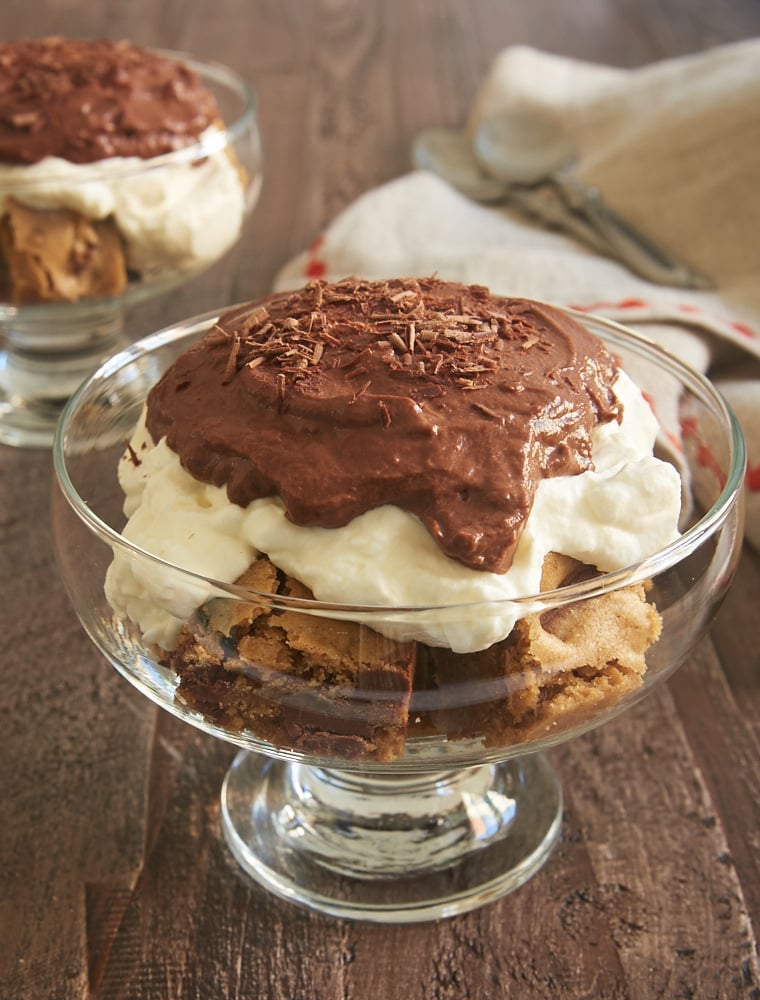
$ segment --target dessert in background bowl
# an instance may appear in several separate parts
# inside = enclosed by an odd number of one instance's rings
[[[4,338],[0,358],[0,441],[22,445],[49,445],[62,404],[87,373],[120,345],[125,308],[168,290],[219,260],[236,242],[259,193],[262,167],[254,99],[248,85],[225,67],[201,63],[177,53],[153,52],[124,41],[51,38],[0,43],[0,329]]]
[[[483,288],[412,278],[383,282],[322,282],[172,327],[112,358],[81,387],[63,413],[54,451],[57,479],[53,510],[58,562],[76,611],[98,648],[141,691],[175,715],[242,748],[223,788],[223,828],[234,854],[249,873],[274,891],[330,913],[376,920],[417,920],[461,912],[516,888],[545,861],[559,830],[562,797],[553,771],[539,751],[603,723],[643,697],[686,658],[730,584],[741,543],[742,440],[735,421],[708,382],[660,349],[612,323],[523,300],[496,298]],[[625,371],[629,366],[643,387],[656,383],[714,452],[723,474],[705,511],[690,495],[690,473],[700,456],[666,452],[651,410]]]

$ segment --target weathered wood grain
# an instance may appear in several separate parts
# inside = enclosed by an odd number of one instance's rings
[[[0,743],[0,999],[163,998],[294,1000],[452,1000],[462,998],[760,998],[757,943],[760,914],[760,648],[756,641],[760,556],[748,550],[716,624],[689,664],[641,705],[607,727],[552,751],[567,796],[561,841],[546,867],[518,892],[494,905],[454,919],[402,928],[336,921],[288,905],[246,881],[231,859],[221,836],[218,792],[233,751],[149,705],[102,661],[80,629],[56,574],[49,523],[50,455],[0,448],[0,672],[3,728]],[[164,0],[160,4],[146,0],[7,0],[0,9],[0,38],[52,33],[126,37],[223,61],[245,75],[257,89],[267,172],[261,200],[240,248],[190,287],[133,311],[128,322],[135,336],[198,311],[267,292],[279,267],[313,240],[332,217],[363,191],[406,171],[411,138],[424,125],[461,123],[491,58],[506,45],[520,43],[627,67],[760,33],[757,0],[577,0],[469,0]]]

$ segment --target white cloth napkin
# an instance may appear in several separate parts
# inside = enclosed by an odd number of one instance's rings
[[[579,152],[577,175],[600,189],[610,206],[713,281],[713,291],[690,291],[650,284],[609,258],[599,256],[568,236],[542,229],[515,210],[476,205],[434,175],[417,170],[365,194],[336,217],[315,243],[283,268],[275,282],[278,289],[298,286],[313,277],[340,278],[351,274],[371,278],[437,274],[440,278],[487,285],[497,294],[525,296],[574,307],[617,319],[658,341],[712,378],[736,413],[744,431],[750,460],[746,482],[747,538],[760,548],[760,39],[716,48],[702,54],[665,61],[630,71],[584,63],[522,47],[508,48],[496,58],[477,96],[467,126],[471,131],[483,117],[503,109],[537,109],[559,116],[572,133]],[[679,427],[658,411],[668,433],[679,435]],[[714,475],[706,462],[704,477]]]

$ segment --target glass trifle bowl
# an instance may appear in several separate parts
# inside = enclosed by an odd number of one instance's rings
[[[79,123],[63,134],[63,153],[25,162],[5,160],[0,148],[0,442],[21,447],[50,447],[63,404],[80,382],[106,358],[136,338],[125,333],[125,314],[130,307],[171,290],[216,263],[235,245],[258,198],[262,177],[262,156],[254,94],[246,82],[226,66],[200,62],[180,52],[142,50],[128,43],[84,42],[51,39],[23,44],[50,46],[30,72],[29,95],[23,94],[23,72],[12,99],[28,110],[13,112],[20,138],[35,142],[47,114],[55,121],[56,107],[35,119],[36,107],[45,108],[46,73],[56,78],[44,60],[56,61],[57,45],[94,45],[91,78],[83,71],[81,96],[60,98],[66,109],[82,117],[94,106],[96,148],[77,149]],[[145,72],[132,87],[122,109],[118,73],[134,71],[131,60],[160,59],[155,81]],[[178,131],[165,138],[162,113]],[[142,124],[152,130],[138,153]],[[101,109],[96,87],[107,88]],[[110,133],[119,133],[121,144],[110,145]],[[192,108],[196,97],[203,106],[203,116]],[[176,67],[176,75],[162,74],[165,66]]]
[[[234,515],[216,503],[211,485],[198,492],[181,487],[183,501],[170,511],[197,557],[170,546],[152,551],[125,537],[124,493],[119,476],[139,472],[145,459],[136,432],[149,391],[177,358],[217,324],[216,312],[172,326],[111,357],[78,389],[64,410],[55,439],[54,534],[59,568],[74,609],[97,648],[126,679],[156,704],[199,729],[239,748],[221,789],[223,833],[235,858],[251,877],[285,899],[337,916],[381,922],[411,922],[450,916],[495,900],[526,882],[548,858],[560,831],[563,793],[544,751],[610,720],[641,699],[682,664],[708,626],[731,582],[742,544],[743,441],[736,420],[709,381],[660,348],[612,322],[582,314],[574,319],[601,340],[643,388],[656,386],[685,431],[677,445],[661,433],[656,449],[681,482],[680,528],[674,537],[637,561],[604,572],[557,553],[546,560],[541,586],[505,599],[443,602],[353,602],[319,599],[266,555],[266,527],[249,569],[230,582],[203,571],[197,553],[225,545],[215,528]],[[207,541],[198,543],[196,513],[215,509]],[[468,650],[466,637],[479,633],[478,650]],[[706,448],[713,458],[705,476]]]

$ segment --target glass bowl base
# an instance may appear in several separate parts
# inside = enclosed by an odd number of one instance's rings
[[[327,769],[241,751],[232,763],[222,788],[222,816],[224,835],[236,860],[252,878],[280,897],[333,916],[384,923],[409,923],[454,916],[493,901],[522,886],[546,861],[559,834],[562,811],[561,789],[556,775],[543,756],[535,754],[497,764],[416,774],[370,773]]]

